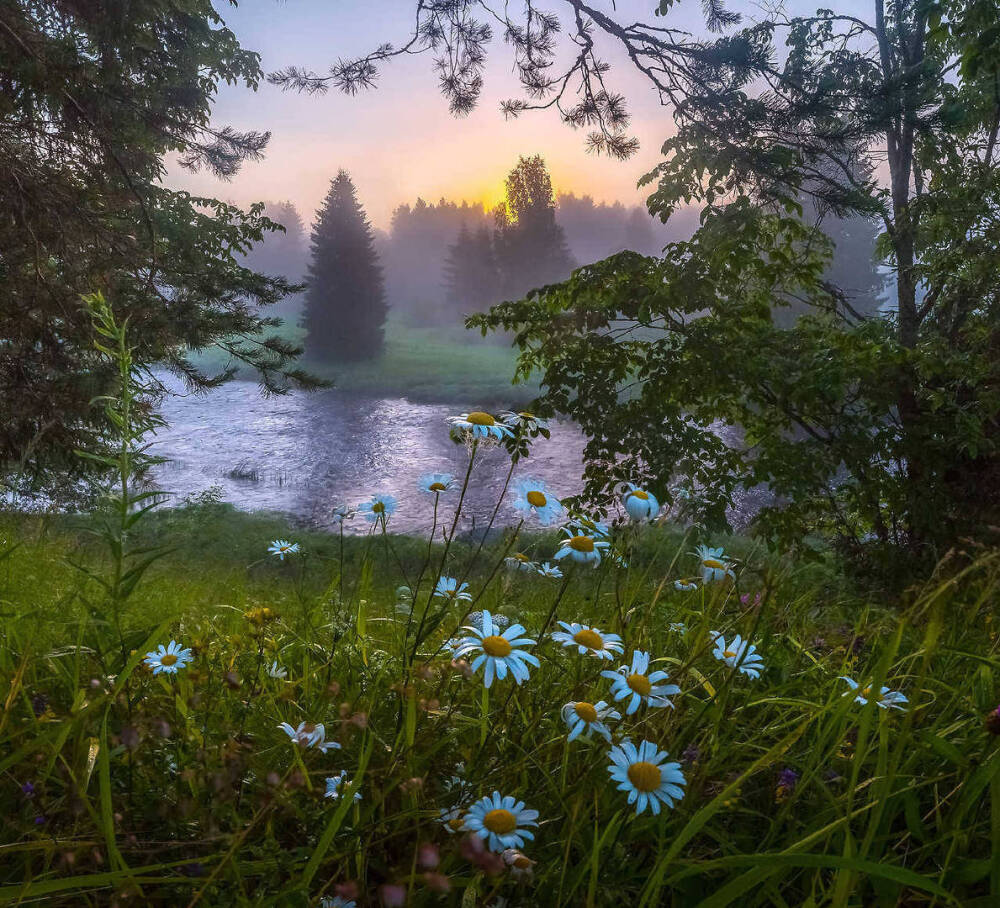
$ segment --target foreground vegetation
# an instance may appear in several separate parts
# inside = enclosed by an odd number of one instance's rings
[[[669,904],[993,904],[1000,891],[1000,872],[991,857],[1000,845],[1000,759],[982,718],[996,704],[1000,658],[991,626],[998,563],[988,556],[950,582],[931,583],[900,606],[856,599],[828,566],[787,563],[736,540],[736,578],[679,592],[672,581],[692,569],[692,540],[663,527],[640,531],[628,545],[631,567],[572,565],[558,579],[504,564],[504,552],[548,560],[558,543],[547,534],[513,540],[513,529],[484,553],[456,539],[445,561],[448,573],[469,583],[472,602],[429,597],[444,548],[401,536],[301,534],[268,516],[244,516],[210,501],[155,515],[133,545],[168,541],[177,547],[150,569],[115,634],[113,617],[95,612],[100,586],[69,564],[102,567],[89,523],[9,515],[4,526],[1,752],[5,827],[0,900],[72,905],[133,904],[313,905],[338,893],[364,904],[501,904]],[[638,815],[607,774],[609,744],[598,734],[571,741],[560,711],[566,702],[612,700],[603,671],[629,661],[634,650],[647,651],[680,689],[671,708],[645,707],[608,724],[615,742],[651,740],[679,763],[687,785],[672,809]],[[520,687],[508,679],[485,689],[482,675],[442,646],[483,608],[524,625],[540,665]],[[440,822],[496,790],[540,814],[520,868]],[[557,618],[621,635],[625,652],[605,662],[551,640]],[[713,658],[710,630],[752,638],[765,664],[757,680]],[[904,692],[910,708],[901,712],[855,703],[840,675]],[[173,638],[192,650],[193,660],[174,674],[153,675],[142,657]],[[281,724],[323,723],[330,752],[293,744]],[[265,552],[275,536],[299,541],[300,551],[281,560]],[[342,773],[350,797],[326,798],[326,780]],[[417,606],[400,590],[405,578],[417,590]]]
[[[89,455],[118,477],[101,510],[77,519],[8,514],[0,550],[0,675],[5,693],[0,721],[0,806],[5,816],[0,904],[252,906],[461,905],[989,905],[1000,899],[1000,712],[997,701],[998,642],[993,627],[1000,556],[954,552],[932,580],[895,602],[851,592],[830,562],[777,557],[750,540],[705,540],[700,529],[672,530],[653,493],[627,485],[608,526],[571,509],[523,470],[505,490],[525,519],[480,541],[458,535],[463,501],[482,445],[505,445],[514,471],[548,435],[544,421],[527,414],[466,413],[452,419],[452,432],[469,447],[465,478],[433,472],[420,481],[434,526],[427,540],[390,535],[396,499],[381,492],[331,513],[365,533],[302,534],[271,516],[243,516],[208,495],[170,511],[137,481],[151,461],[141,441],[158,420],[140,405],[145,392],[122,327],[101,296],[88,298],[100,353],[119,373],[118,395],[101,401],[118,435],[106,450]]]

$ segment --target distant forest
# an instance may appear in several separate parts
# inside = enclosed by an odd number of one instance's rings
[[[413,204],[403,203],[394,210],[388,231],[376,228],[376,246],[384,273],[390,311],[394,318],[425,324],[429,322],[460,325],[462,316],[506,297],[501,292],[496,299],[470,300],[467,305],[448,299],[448,254],[464,231],[471,237],[484,230],[492,237],[496,226],[494,212],[475,204],[440,199],[435,205],[419,198]],[[667,242],[688,237],[697,225],[697,213],[673,218],[667,226],[649,216],[644,207],[594,201],[590,196],[564,193],[556,197],[556,221],[563,230],[571,258],[576,266],[596,261],[627,248],[649,255],[657,254]],[[308,266],[310,223],[314,213],[303,214],[289,201],[266,201],[265,215],[284,226],[286,232],[270,234],[246,258],[250,267],[268,274],[279,274],[295,281],[303,280]],[[271,311],[288,320],[300,317],[304,295],[300,294],[285,300]],[[511,288],[516,293],[532,288]],[[363,201],[364,186],[358,188]]]
[[[474,255],[477,237],[495,245],[497,233],[496,212],[479,205],[442,199],[432,204],[419,197],[414,203],[403,203],[394,210],[388,231],[375,228],[375,245],[383,271],[390,313],[396,319],[417,325],[436,324],[461,326],[464,316],[529,290],[530,286],[501,286],[483,295],[456,300],[449,279],[450,259],[466,254],[465,243]],[[545,281],[565,278],[573,267],[595,262],[626,249],[656,256],[667,243],[687,239],[698,226],[698,213],[694,209],[678,211],[666,225],[649,215],[644,207],[595,201],[591,196],[560,193],[555,198],[555,219],[563,232],[570,259],[563,269],[567,273],[547,275]],[[827,217],[822,226],[838,245],[827,277],[846,291],[855,310],[874,313],[887,289],[873,262],[876,228],[860,217],[844,220]],[[292,202],[265,202],[265,215],[284,226],[286,233],[272,233],[247,256],[247,264],[255,270],[297,281],[305,280],[308,265],[310,225]],[[287,298],[271,311],[286,320],[297,322],[302,315],[303,293]],[[362,202],[365,187],[358,187]]]

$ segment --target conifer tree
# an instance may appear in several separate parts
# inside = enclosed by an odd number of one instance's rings
[[[306,348],[308,355],[316,359],[358,360],[373,357],[382,352],[387,309],[382,272],[375,247],[373,230],[357,197],[355,187],[346,171],[341,169],[331,185],[312,232],[308,284],[303,321],[307,333]]]

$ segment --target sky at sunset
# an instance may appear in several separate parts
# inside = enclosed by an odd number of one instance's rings
[[[605,39],[603,56],[613,67],[609,85],[626,95],[633,117],[632,131],[642,143],[638,154],[624,163],[585,151],[585,133],[562,124],[555,110],[528,112],[516,121],[506,121],[498,109],[501,99],[519,95],[508,49],[495,37],[479,108],[465,118],[453,118],[437,86],[429,54],[398,58],[384,66],[376,89],[351,97],[332,89],[327,95],[305,96],[263,83],[255,93],[243,86],[223,86],[215,106],[214,124],[273,132],[264,162],[249,164],[228,185],[205,173],[192,175],[174,168],[167,179],[174,185],[244,205],[257,200],[292,200],[308,223],[338,168],[348,169],[374,225],[386,229],[393,209],[403,201],[445,198],[494,204],[502,198],[504,177],[521,154],[541,153],[550,168],[556,190],[587,194],[604,201],[642,202],[647,192],[636,188],[637,179],[659,160],[659,146],[673,128],[668,109],[661,107],[654,91],[612,42]],[[217,0],[215,6],[245,47],[260,52],[265,73],[293,64],[323,73],[335,59],[355,57],[386,41],[398,46],[405,42],[415,6],[413,0],[245,0],[237,9]],[[701,3],[688,0],[670,13],[669,24],[703,34]],[[616,0],[618,20],[653,22],[654,0]],[[751,16],[755,7],[740,0],[730,7]],[[595,5],[611,12],[611,0],[598,0]],[[561,4],[554,0],[547,7],[559,12]]]

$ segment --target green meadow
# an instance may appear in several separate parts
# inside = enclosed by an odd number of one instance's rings
[[[0,904],[86,905],[162,903],[215,906],[384,904],[439,905],[993,905],[1000,896],[1000,755],[984,719],[996,706],[1000,657],[994,625],[998,559],[957,555],[931,581],[896,600],[856,587],[823,557],[804,562],[769,554],[751,539],[718,539],[735,577],[680,592],[673,581],[698,572],[694,536],[667,525],[613,528],[614,549],[596,567],[563,558],[561,578],[541,576],[515,559],[550,563],[560,543],[556,533],[511,527],[483,546],[459,536],[434,542],[391,534],[392,520],[356,534],[307,532],[274,515],[246,515],[209,498],[147,515],[128,538],[123,562],[97,519],[9,514],[3,518],[0,755],[6,838],[0,870]],[[684,777],[682,796],[658,812],[638,812],[608,773],[610,745],[599,732],[570,740],[564,705],[602,701],[620,713],[606,722],[613,743],[651,741]],[[520,685],[507,678],[484,687],[484,671],[445,647],[485,610],[522,625],[539,664]],[[537,812],[537,826],[506,859],[457,826],[493,791]],[[629,663],[635,650],[645,652],[679,689],[668,706],[645,703],[629,716],[601,672]],[[563,620],[621,636],[623,651],[606,660],[553,640]],[[741,635],[755,645],[763,667],[755,679],[714,656],[711,631]],[[904,694],[905,710],[859,704],[839,675]],[[192,657],[174,672],[152,673],[145,655],[175,639]],[[292,740],[279,723],[323,725],[327,750]],[[431,596],[440,574],[468,584],[469,600]],[[153,553],[159,555],[130,590],[113,586]],[[267,551],[275,538],[299,544],[282,560]],[[441,514],[455,505],[455,488],[441,498]]]
[[[452,402],[464,404],[471,400],[483,405],[500,402],[509,405],[530,401],[538,392],[535,384],[511,385],[516,363],[516,353],[508,346],[493,339],[487,340],[460,327],[420,327],[399,319],[387,321],[385,349],[379,356],[356,363],[335,363],[304,360],[304,367],[313,374],[330,382],[339,390],[365,396],[382,397],[404,396],[415,402]],[[217,349],[201,353],[195,360],[202,368],[219,370],[231,364],[228,355]],[[304,332],[289,320],[276,331],[285,340],[298,344],[303,342]],[[252,370],[244,370],[247,378],[253,378]]]

